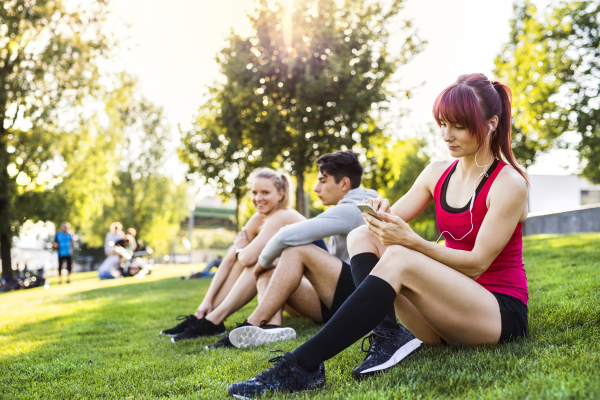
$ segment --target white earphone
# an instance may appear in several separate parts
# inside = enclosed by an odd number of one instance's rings
[[[479,152],[483,147],[483,144],[476,153],[475,158],[475,163],[477,167],[484,168],[484,171],[475,179],[473,184],[474,188],[473,194],[471,198],[469,209],[471,220],[471,229],[462,237],[458,239],[454,238],[454,237],[449,231],[445,231],[441,232],[440,237],[436,240],[436,244],[439,241],[444,233],[448,233],[455,241],[459,241],[465,238],[469,234],[471,233],[474,228],[473,221],[473,216],[472,211],[476,195],[477,186],[477,182],[480,177],[484,175],[489,178],[487,171],[488,167],[492,164],[494,158],[491,154],[490,160],[487,164],[482,166],[477,163],[477,156]],[[489,125],[490,129],[487,134],[488,137],[493,130],[493,125],[490,123]]]

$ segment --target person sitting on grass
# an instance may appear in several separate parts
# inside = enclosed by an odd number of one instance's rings
[[[350,259],[346,243],[347,235],[354,229],[365,224],[357,205],[364,200],[377,197],[375,190],[360,188],[364,168],[353,151],[340,151],[322,156],[316,161],[319,169],[318,182],[314,189],[323,204],[333,206],[314,218],[282,228],[266,245],[254,270],[259,294],[259,305],[246,321],[230,333],[229,341],[238,348],[295,338],[295,331],[291,328],[265,326],[264,321],[276,319],[275,325],[281,325],[279,310],[284,307],[295,316],[300,315],[308,317],[318,323],[327,322],[356,288],[349,265]],[[331,253],[313,246],[311,242],[327,237]],[[277,257],[281,257],[276,268],[269,268]],[[391,322],[392,328],[396,328],[395,319]]]
[[[202,302],[194,314],[182,317],[183,321],[173,328],[162,331],[164,335],[172,336],[172,343],[182,340],[222,334],[226,332],[223,322],[226,318],[252,300],[257,293],[253,270],[259,255],[268,241],[282,227],[305,219],[302,215],[289,207],[290,190],[287,176],[266,168],[254,173],[252,178],[251,199],[257,211],[236,238],[235,249],[227,254],[216,274]],[[229,342],[225,339],[216,343],[212,347],[228,346]]]
[[[276,364],[248,381],[229,386],[229,394],[239,398],[249,398],[261,395],[266,391],[297,392],[322,388],[325,382],[324,361],[334,357],[395,313],[403,325],[400,334],[381,333],[372,337],[368,356],[351,374],[357,379],[390,368],[418,351],[423,343],[473,346],[503,342],[524,336],[527,330],[527,283],[522,254],[522,224],[527,216],[527,182],[525,174],[517,164],[511,149],[511,90],[502,83],[488,80],[483,74],[462,75],[438,96],[433,107],[433,115],[441,129],[441,135],[455,161],[434,162],[424,170],[408,193],[391,207],[388,201],[380,198],[366,201],[376,210],[376,217],[363,213],[367,225],[350,233],[348,246],[352,256],[353,278],[362,282],[329,322],[312,338],[293,351],[274,358]],[[432,200],[435,201],[438,227],[445,239],[445,247],[426,241],[413,232],[407,223],[421,213]]]

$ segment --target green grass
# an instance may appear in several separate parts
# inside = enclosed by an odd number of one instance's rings
[[[177,314],[193,312],[210,284],[208,280],[182,281],[176,278],[190,271],[188,266],[159,269],[149,278],[138,280],[98,281],[93,273],[76,274],[73,284],[58,286],[54,277],[49,290],[39,288],[0,295],[0,398],[13,399],[57,398],[118,398],[137,399],[172,398],[176,399],[225,398],[228,384],[251,377],[268,366],[269,348],[293,349],[313,335],[320,328],[307,319],[285,318],[283,323],[296,328],[298,340],[247,350],[231,350],[205,351],[204,346],[216,340],[211,338],[174,344],[157,332],[173,325]],[[427,347],[401,366],[377,377],[356,384],[349,373],[363,358],[358,343],[326,363],[327,382],[326,389],[306,396],[313,398],[351,399],[458,398],[600,398],[600,233],[562,236],[538,236],[525,239],[525,258],[530,290],[528,337],[511,343],[477,348]],[[228,329],[249,315],[255,304],[251,303],[227,320]]]

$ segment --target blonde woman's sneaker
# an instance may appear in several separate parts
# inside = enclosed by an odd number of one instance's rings
[[[193,315],[180,315],[175,319],[182,322],[174,327],[160,332],[163,335],[172,337],[182,333],[190,326],[193,322],[198,320],[196,316],[192,314]]]
[[[223,322],[217,325],[213,324],[205,318],[200,318],[202,319],[197,319],[182,333],[170,339],[174,343],[175,343],[181,340],[193,339],[203,337],[218,335],[226,333],[226,330],[224,326]]]
[[[291,328],[264,324],[259,327],[249,324],[246,319],[245,323],[239,324],[237,328],[233,329],[229,335],[229,339],[233,345],[238,348],[244,348],[286,340],[294,339],[296,336],[296,332]]]

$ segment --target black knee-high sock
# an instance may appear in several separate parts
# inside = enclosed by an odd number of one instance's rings
[[[369,275],[346,301],[333,317],[316,335],[292,352],[296,357],[300,367],[309,372],[315,371],[320,363],[335,356],[358,340],[377,326],[393,307],[396,296],[396,292],[389,283],[378,277]]]
[[[356,287],[358,287],[371,272],[380,259],[374,253],[361,253],[352,257],[350,263],[352,276]],[[395,311],[393,307],[392,307],[380,323],[376,328],[385,329],[399,329],[396,320]]]

